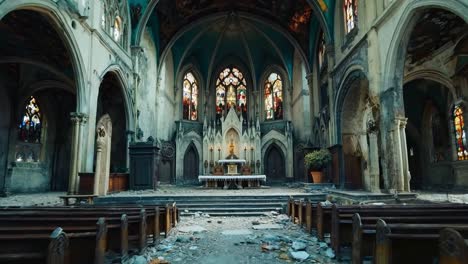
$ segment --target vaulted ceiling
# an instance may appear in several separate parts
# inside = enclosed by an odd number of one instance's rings
[[[180,32],[186,31],[195,24],[208,17],[217,14],[225,14],[234,13],[240,16],[244,15],[249,18],[258,18],[253,23],[255,32],[260,33],[260,38],[264,39],[263,35],[271,34],[262,29],[267,27],[267,31],[275,31],[286,38],[290,46],[298,46],[309,62],[312,61],[315,43],[321,29],[325,27],[327,38],[331,41],[335,0],[129,0],[132,19],[133,32],[132,41],[138,45],[141,34],[142,28],[149,27],[155,40],[159,55],[163,54],[167,47],[171,48],[174,42],[182,43],[176,39],[180,38]],[[250,31],[251,26],[245,27],[246,23],[241,21],[241,31]],[[225,20],[212,22],[224,24]],[[259,40],[256,42],[263,42],[266,40]],[[269,53],[278,53],[276,50]],[[247,39],[255,41],[255,39]]]
[[[463,34],[463,33],[468,31],[468,24],[462,19],[455,14],[441,9],[432,9],[424,12],[424,13],[419,19],[411,35],[408,47],[408,58],[411,63],[422,62],[434,52],[442,47],[449,42],[455,43]]]

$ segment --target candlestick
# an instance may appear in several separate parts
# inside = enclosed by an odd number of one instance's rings
[[[220,147],[218,147],[218,160],[220,160],[220,151],[221,151]]]
[[[251,146],[251,159],[252,163],[253,163],[255,159],[254,154],[254,148],[255,147]]]
[[[210,161],[213,161],[213,146],[210,146]]]

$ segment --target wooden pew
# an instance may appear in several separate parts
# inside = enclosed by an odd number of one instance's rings
[[[0,259],[0,263],[8,263],[12,264],[17,263],[36,263],[59,264],[69,264],[69,242],[68,237],[61,228],[57,228],[51,233],[45,233],[45,232],[32,235],[19,233],[17,234],[6,234],[0,233]]]
[[[468,263],[468,240],[463,237],[459,232],[452,228],[445,228],[440,232],[439,243],[439,264],[464,264]]]
[[[52,214],[52,212],[60,212],[72,210],[76,212],[89,212],[93,214],[97,214],[100,212],[106,212],[106,216],[111,214],[118,215],[125,214],[130,215],[130,212],[138,213],[142,208],[146,210],[148,227],[147,234],[152,234],[154,244],[158,238],[159,240],[160,231],[169,232],[171,227],[174,227],[179,218],[179,213],[175,203],[165,207],[155,206],[144,206],[131,204],[119,205],[113,205],[109,207],[101,206],[59,207],[4,207],[3,211],[23,211],[28,210],[33,211],[37,211],[37,214],[42,214],[42,212],[47,212],[47,214]],[[168,218],[164,215],[168,206],[173,215]],[[160,217],[156,217],[157,211],[156,213],[158,207]],[[170,222],[166,226],[166,221]],[[2,214],[2,210],[0,210],[0,215]],[[169,230],[165,229],[169,226]]]
[[[20,211],[10,212],[0,211],[0,232],[10,232],[10,230],[20,229],[28,233],[32,233],[53,228],[55,226],[61,226],[67,233],[76,232],[88,232],[93,231],[93,227],[99,215],[105,215],[108,222],[107,227],[108,236],[105,250],[112,250],[120,254],[122,261],[127,260],[129,246],[129,242],[132,242],[130,248],[138,249],[141,253],[146,248],[147,242],[147,234],[146,215],[144,209],[138,209],[141,211],[135,212],[129,212],[129,217],[125,214],[117,215],[121,212],[78,212],[74,210],[64,211],[41,212],[33,211]]]
[[[438,242],[441,230],[448,227],[456,230],[464,236],[468,235],[468,224],[407,224],[388,224],[383,220],[379,219],[377,222],[376,233],[376,243],[374,257],[374,264],[385,264],[396,263],[400,264],[413,263],[432,263],[438,256]]]
[[[364,218],[364,225],[362,220],[360,216],[357,212],[353,217],[353,221],[352,248],[352,263],[362,263],[364,256],[373,256],[374,252],[376,235],[376,224],[378,219],[372,218],[368,219]],[[465,220],[461,220],[458,218],[451,219],[448,217],[441,218],[421,217],[418,219],[408,221],[408,219],[395,217],[394,219],[386,217],[387,221],[391,221],[403,223],[406,221],[406,223],[411,222],[421,224],[435,223],[452,225],[457,224],[464,224],[468,222]]]
[[[331,245],[338,257],[340,256],[340,247],[343,245],[351,244],[356,234],[352,234],[356,229],[353,225],[353,218],[354,213],[359,213],[364,225],[375,229],[375,225],[378,219],[381,218],[391,223],[436,223],[440,222],[447,223],[461,223],[468,220],[468,207],[464,206],[456,206],[444,204],[445,205],[422,205],[398,205],[376,206],[342,206],[332,205],[331,235]]]
[[[316,210],[317,228],[317,236],[320,240],[324,240],[325,234],[326,233],[330,233],[331,231],[331,213],[332,205],[323,205],[322,203],[318,203],[317,206]]]
[[[93,228],[83,226],[67,233],[68,243],[69,249],[68,253],[64,253],[66,259],[69,259],[69,263],[73,264],[84,263],[88,263],[103,264],[105,259],[105,255],[107,240],[107,226],[104,218],[100,218],[94,222]],[[36,249],[36,243],[32,242],[28,242],[28,238],[36,238],[43,241],[44,235],[50,232],[50,228],[35,225],[25,226],[20,223],[16,226],[16,222],[8,224],[8,228],[1,231],[0,240],[0,248],[6,252],[11,252],[16,253],[16,258],[20,259],[19,263],[25,263],[24,259],[29,259],[30,255],[22,255],[20,252]],[[51,255],[54,260],[58,258]],[[27,261],[26,263],[35,263]],[[65,241],[62,238],[61,242]],[[38,263],[45,263],[40,261]]]

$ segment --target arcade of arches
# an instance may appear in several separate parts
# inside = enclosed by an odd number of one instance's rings
[[[468,184],[468,2],[464,0],[392,0],[370,1],[344,0],[239,0],[231,1],[113,0],[81,1],[23,0],[19,1],[0,1],[0,183],[0,193],[59,191],[77,192],[80,184],[79,174],[99,170],[102,159],[100,138],[108,131],[106,150],[110,156],[105,162],[111,172],[128,172],[130,168],[129,144],[154,140],[162,150],[156,177],[161,184],[193,184],[198,182],[198,176],[211,174],[218,161],[231,157],[244,160],[253,175],[266,175],[266,185],[313,181],[303,163],[304,155],[316,149],[329,148],[333,160],[325,170],[325,181],[343,189],[376,192],[409,192],[415,190],[467,190]],[[104,132],[103,121],[110,126]]]

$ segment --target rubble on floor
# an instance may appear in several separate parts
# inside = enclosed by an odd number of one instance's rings
[[[286,215],[271,213],[262,217],[213,217],[207,218],[201,215],[181,218],[181,222],[175,229],[173,235],[165,239],[156,247],[149,248],[144,256],[134,257],[127,264],[141,264],[144,258],[148,263],[179,263],[183,264],[190,263],[216,264],[221,263],[231,264],[252,263],[256,264],[303,263],[344,263],[336,260],[334,252],[327,243],[319,242],[316,236],[305,233],[304,230],[292,224]],[[258,229],[259,225],[265,227]]]

